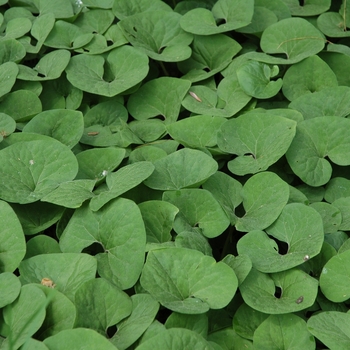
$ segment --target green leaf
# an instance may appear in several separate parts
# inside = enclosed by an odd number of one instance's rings
[[[41,140],[18,142],[0,151],[0,162],[2,166],[0,170],[0,197],[6,201],[24,204],[37,201],[55,189],[60,183],[72,180],[78,172],[78,165],[75,157],[68,147],[53,139],[48,137]]]
[[[129,123],[130,130],[140,139],[146,143],[150,143],[159,139],[166,134],[166,128],[165,123],[157,119],[153,119],[149,120],[136,120]]]
[[[121,20],[125,18],[129,17],[135,14],[142,13],[149,11],[155,11],[162,10],[167,11],[172,11],[169,5],[168,5],[162,1],[158,0],[121,0],[119,1],[114,1],[113,8],[113,12],[117,18]]]
[[[233,317],[233,326],[237,334],[244,338],[248,339],[253,340],[254,333],[261,323],[269,317],[269,315],[256,310],[244,303],[242,303],[239,307],[235,313]]]
[[[30,239],[27,243],[27,249],[25,257],[25,259],[27,259],[36,255],[44,254],[59,253],[61,252],[58,242],[53,238],[49,236],[43,235],[45,234],[40,234]]]
[[[247,105],[251,98],[241,88],[235,76],[230,76],[221,80],[216,91],[208,87],[199,85],[191,87],[189,93],[182,102],[183,107],[191,112],[198,114],[215,116],[228,118],[234,115]]]
[[[343,37],[349,37],[349,31],[346,30],[347,25],[344,23],[344,19],[339,13],[333,12],[328,12],[326,13],[322,13],[317,19],[317,26],[325,35],[336,38],[338,37],[342,38]]]
[[[106,350],[115,350],[116,348],[109,340],[95,331],[91,329],[79,328],[64,330],[53,336],[49,337],[44,340],[44,344],[48,346],[49,349],[62,350],[67,349],[67,345],[71,348],[84,348],[84,350],[94,350],[98,348]]]
[[[184,248],[165,248],[156,250],[149,251],[142,273],[140,281],[143,288],[147,290],[152,296],[164,306],[174,311],[187,314],[202,314],[210,309],[219,309],[224,307],[232,300],[238,284],[237,279],[232,269],[225,264],[221,262],[216,263],[213,258],[202,254],[201,252]]]
[[[77,309],[77,317],[75,323],[75,328],[81,327],[95,330],[103,335],[107,333],[107,328],[119,323],[123,319],[130,315],[132,308],[132,302],[129,296],[111,284],[106,280],[102,278],[98,278],[87,281],[79,287],[75,295],[75,305]]]
[[[251,0],[247,1],[239,0],[220,0],[216,2],[211,11],[203,8],[196,8],[186,13],[181,20],[181,27],[188,32],[199,35],[209,35],[231,31],[245,26],[249,24],[253,16],[254,8],[254,2]]]
[[[35,45],[31,45],[31,40],[27,40],[28,37],[25,37],[19,40],[24,47],[27,52],[37,54],[40,50],[46,39],[53,28],[55,23],[54,13],[50,12],[45,14],[41,14],[33,20],[31,31],[31,36],[36,40]]]
[[[286,153],[295,135],[296,129],[296,122],[280,116],[267,113],[258,113],[250,112],[230,120],[223,124],[218,134],[218,145],[221,150],[239,156],[228,162],[228,167],[231,172],[238,175],[245,175],[251,173],[255,173],[266,170]]]
[[[37,0],[33,0],[33,2],[41,14],[52,13],[55,15],[55,18],[69,18],[73,16],[74,14],[73,10],[73,6],[70,0],[64,0],[60,3],[58,3],[54,0],[47,0],[43,1]]]
[[[72,85],[84,91],[104,96],[111,97],[121,93],[138,84],[148,74],[148,57],[143,53],[129,46],[122,46],[111,51],[107,56],[106,60],[101,56],[91,56],[83,54],[74,56],[70,61],[66,69],[68,79]]]
[[[319,339],[323,344],[329,348],[344,350],[350,346],[350,334],[349,330],[350,320],[350,314],[342,312],[334,311],[325,311],[312,316],[310,318],[307,322],[307,325],[309,332]]]
[[[305,205],[297,203],[293,203],[285,206],[277,220],[266,230],[268,234],[277,240],[269,238],[265,232],[254,230],[245,235],[238,241],[237,248],[239,254],[244,254],[249,256],[253,264],[254,268],[262,272],[269,273],[284,271],[301,264],[318,254],[321,250],[324,238],[322,220],[319,214],[313,209]],[[279,240],[287,244],[287,252],[280,251],[277,243]]]
[[[319,57],[315,55],[307,58],[301,62],[291,66],[284,75],[283,82],[283,86],[282,90],[285,97],[292,101],[305,94],[309,99],[311,94],[320,91],[326,88],[334,87],[338,86],[337,77],[330,67]]]
[[[350,125],[350,120],[335,116],[324,116],[303,121],[298,124],[296,134],[286,154],[288,162],[294,173],[302,179],[307,184],[311,186],[321,186],[325,184],[331,179],[332,169],[330,162],[325,157],[334,163],[342,166],[350,164],[350,160],[349,143],[347,130]]]
[[[12,88],[15,83],[18,72],[18,66],[13,62],[6,62],[0,65],[0,97],[1,97],[10,92]]]
[[[82,136],[84,128],[84,122],[82,113],[80,111],[76,111],[63,109],[53,109],[51,110],[42,112],[38,114],[26,124],[22,131],[25,132],[43,134],[51,137],[71,148],[77,144]]]
[[[32,69],[27,66],[22,65],[18,65],[19,71],[17,78],[22,80],[37,81],[51,80],[59,78],[64,70],[67,66],[70,60],[70,52],[66,50],[57,50],[49,53],[41,58],[34,68]]]
[[[6,324],[10,328],[10,333],[6,340],[2,344],[1,348],[5,350],[9,349],[18,349],[23,344],[39,329],[43,322],[45,317],[46,296],[36,285],[26,285],[21,287],[21,291],[19,297],[11,304],[6,306],[3,310],[3,318]]]
[[[245,303],[254,309],[267,314],[283,314],[300,311],[306,309],[314,304],[318,290],[318,281],[299,269],[291,269],[286,271],[270,274],[265,274],[253,268],[247,277],[239,287],[241,293]]]
[[[31,235],[36,234],[47,229],[58,221],[63,214],[64,208],[51,204],[39,202],[34,202],[36,203],[22,204],[12,203],[11,206],[18,218],[22,226],[25,235]]]
[[[346,197],[350,197],[350,180],[342,177],[333,177],[327,184],[325,189],[324,198],[328,203],[333,203],[335,200]]]
[[[145,185],[153,189],[164,190],[176,190],[188,187],[197,187],[217,171],[217,162],[202,151],[184,148],[154,162],[155,169],[151,176],[145,181]]]
[[[243,48],[233,39],[223,34],[215,34],[210,36],[194,36],[194,39],[191,45],[192,50],[192,54],[190,58],[178,63],[178,67],[181,72],[185,74],[181,79],[187,79],[193,82],[201,81],[213,76],[217,73],[221,71],[231,62],[233,57]]]
[[[111,10],[97,8],[86,11],[82,11],[82,12],[75,21],[74,24],[80,28],[86,33],[91,32],[95,34],[104,34],[107,30],[112,24],[115,18]]]
[[[253,350],[253,343],[250,341],[239,336],[232,327],[221,329],[209,334],[208,339],[213,347],[215,349],[222,350],[220,349],[228,350],[232,349],[236,350],[241,349]]]
[[[167,329],[178,328],[185,328],[193,331],[206,338],[208,331],[208,317],[206,314],[190,315],[183,314],[172,312],[170,316],[166,319],[165,325]]]
[[[94,257],[87,254],[65,253],[59,253],[57,254],[47,254],[37,255],[21,262],[19,268],[22,284],[33,283],[41,283],[42,279],[50,279],[54,284],[56,289],[66,295],[69,299],[74,300],[74,296],[77,289],[85,282],[96,277],[96,260]]]
[[[310,208],[311,207],[317,211],[321,216],[323,221],[323,229],[325,234],[329,234],[336,233],[340,227],[340,226],[342,222],[342,216],[341,212],[337,207],[327,203],[323,202],[315,202],[310,205]]]
[[[44,44],[49,47],[61,49],[74,49],[79,48],[89,43],[93,39],[93,34],[84,32],[83,30],[76,25],[62,20],[57,20],[49,34],[45,40]]]
[[[160,243],[167,242],[171,240],[171,232],[174,220],[176,215],[179,211],[179,209],[170,203],[162,201],[151,200],[139,204],[139,208],[145,225],[147,240],[148,243]]]
[[[146,179],[153,173],[154,169],[154,165],[150,162],[143,161],[145,162],[137,162],[123,167],[116,172],[108,173],[106,177],[106,182],[108,190],[100,192],[98,195],[91,199],[90,204],[90,208],[92,211],[96,211],[100,209],[107,203],[111,200],[117,197],[138,185]]]
[[[8,203],[0,200],[0,220],[2,223],[2,228],[0,232],[1,249],[0,256],[0,272],[13,272],[18,266],[21,261],[25,255],[26,248],[25,239],[23,232],[22,227],[15,213]]]
[[[114,336],[110,338],[110,342],[115,345],[118,349],[122,350],[126,349],[141,337],[141,336],[153,322],[158,312],[159,308],[159,304],[155,301],[151,295],[147,294],[136,294],[131,296],[132,304],[132,311],[130,316],[124,320],[117,324],[117,331]]]
[[[238,29],[236,31],[241,33],[250,34],[254,34],[260,37],[261,33],[268,27],[278,21],[276,14],[271,10],[266,7],[258,6],[254,1],[254,13],[250,23],[248,25]]]
[[[346,251],[331,258],[325,265],[322,270],[320,277],[320,285],[322,293],[324,294],[326,298],[334,302],[341,302],[349,299],[350,291],[349,285],[350,277],[347,265],[349,263],[350,255],[350,250],[346,250]]]
[[[206,237],[205,237],[201,234],[197,232],[191,231],[183,231],[177,235],[175,239],[175,247],[193,249],[193,250],[197,250],[208,256],[213,256],[212,251],[212,249]]]
[[[252,263],[249,257],[245,255],[234,256],[231,254],[227,254],[222,261],[232,268],[236,275],[238,280],[239,285],[242,283],[249,273],[252,267]]]
[[[16,127],[16,123],[13,118],[4,113],[0,113],[0,142],[6,137],[13,133],[15,131]]]
[[[226,121],[226,119],[221,117],[215,117],[203,115],[199,115],[186,118],[171,124],[167,126],[167,130],[170,136],[175,140],[187,147],[196,148],[213,147],[217,145],[217,139],[216,135],[220,128]]]
[[[293,16],[313,16],[321,14],[329,9],[331,5],[331,0],[307,0],[302,4],[304,5],[300,6],[300,2],[297,0],[283,0],[289,8]]]
[[[240,84],[245,93],[256,98],[265,99],[271,98],[277,94],[281,88],[283,83],[281,78],[274,80],[270,80],[275,75],[274,69],[276,66],[272,68],[265,64],[255,61],[249,61],[239,67],[237,71],[237,77]],[[278,73],[278,66],[277,68],[277,75]]]
[[[123,149],[108,147],[110,148],[97,148],[89,149],[85,151],[78,153],[76,156],[79,166],[79,170],[77,176],[78,179],[86,179],[99,180],[104,179],[106,175],[114,170],[122,161],[125,155],[125,150]]]
[[[30,120],[34,116],[42,111],[42,107],[41,102],[37,95],[33,91],[20,90],[9,93],[2,99],[0,107],[0,113],[4,113],[8,115],[13,118],[17,122],[22,122]]]
[[[48,302],[46,309],[46,316],[44,321],[42,325],[35,335],[37,339],[44,340],[48,337],[56,334],[66,329],[72,329],[75,323],[76,317],[76,308],[74,303],[70,300],[63,294],[57,290],[53,290],[44,285],[40,285],[39,288],[46,294]]]
[[[289,314],[287,315],[271,315],[255,330],[253,341],[255,347],[264,350],[278,350],[282,348],[287,349],[296,348],[294,349],[302,348],[306,350],[315,350],[315,339],[310,334],[307,328],[306,322],[301,318],[293,314]]]
[[[247,58],[272,64],[293,64],[301,61],[306,58],[316,54],[324,48],[325,42],[324,37],[319,30],[306,20],[301,18],[287,18],[269,26],[262,34],[260,44],[261,48],[264,53],[252,52],[246,55]],[[275,54],[279,56],[271,56],[268,54]]]
[[[101,211],[94,212],[89,209],[88,205],[84,205],[75,211],[60,239],[60,247],[63,252],[80,252],[94,243],[101,245],[103,252],[96,255],[99,275],[108,280],[122,289],[127,289],[132,287],[136,282],[141,272],[144,260],[146,237],[144,225],[141,214],[136,204],[129,200],[123,198],[119,198],[107,204]]]
[[[29,32],[32,26],[32,22],[27,18],[13,18],[7,22],[6,27],[5,34],[1,39],[5,40],[10,39],[15,39],[19,38],[23,36],[28,32]]]
[[[52,203],[66,208],[79,208],[86,200],[94,197],[94,194],[92,192],[95,185],[95,180],[75,180],[62,183],[54,190],[40,199],[42,200],[40,201]]]
[[[2,64],[6,62],[13,62],[17,63],[21,61],[25,56],[26,55],[26,51],[23,45],[16,40],[14,39],[10,39],[1,42],[0,53],[0,64]]]
[[[292,108],[299,111],[303,115],[304,119],[309,119],[322,116],[334,116],[345,117],[350,114],[350,104],[349,100],[350,96],[350,87],[340,86],[338,87],[334,87],[326,88],[318,92],[301,96],[294,100],[289,104],[289,108]]]
[[[16,276],[10,272],[4,272],[0,274],[0,308],[2,308],[7,305],[13,303],[20,293],[21,288],[21,284],[17,276]]]
[[[239,218],[236,224],[236,229],[243,232],[248,232],[254,230],[263,230],[272,224],[277,218],[288,201],[289,195],[289,188],[288,184],[279,178],[279,176],[271,172],[262,172],[250,177],[244,186],[241,194],[243,198],[243,206],[245,210],[245,214],[243,217]]]
[[[214,348],[210,346],[209,342],[202,336],[194,331],[188,329],[180,328],[172,328],[155,336],[139,345],[136,349],[143,350],[151,350],[160,347],[165,350],[180,349],[191,348],[189,349],[196,350],[207,349],[213,350]]]
[[[175,219],[173,227],[175,232],[179,234],[184,231],[192,231],[197,232],[198,228],[205,237],[212,238],[216,237],[223,233],[228,226],[230,222],[224,211],[209,191],[201,189],[184,189],[176,191],[166,191],[163,195],[163,200],[171,203],[180,209]]]
[[[230,219],[232,226],[236,223],[237,218],[235,214],[235,210],[242,201],[241,193],[242,187],[241,183],[235,179],[228,175],[222,172],[218,171],[207,180],[202,186],[202,187],[210,192],[223,208],[226,214]]]
[[[143,120],[155,117],[160,116],[164,119],[166,123],[171,123],[177,121],[181,106],[181,102],[189,90],[191,84],[189,81],[182,79],[167,77],[162,77],[157,79],[151,80],[142,85],[140,89],[130,96],[127,107],[131,115],[138,120]]]
[[[133,46],[146,54],[151,58],[158,61],[167,62],[176,62],[188,59],[191,55],[191,50],[189,46],[193,39],[191,34],[185,32],[180,26],[180,20],[182,16],[174,12],[166,11],[156,10],[143,12],[123,19],[118,23],[122,30],[124,35]]]

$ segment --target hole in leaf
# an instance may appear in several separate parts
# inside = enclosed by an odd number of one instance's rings
[[[300,6],[304,6],[304,0],[299,0],[299,4]]]
[[[136,33],[137,31],[137,30],[135,26],[134,25],[133,29]]]
[[[110,83],[111,82],[116,79],[110,68],[109,62],[105,61],[104,68],[103,80]]]
[[[281,298],[282,294],[282,289],[280,287],[276,286],[275,287],[275,291],[274,296],[279,299]]]
[[[104,248],[101,243],[96,242],[91,245],[83,249],[82,253],[87,253],[94,256],[100,253],[104,253],[105,252]]]

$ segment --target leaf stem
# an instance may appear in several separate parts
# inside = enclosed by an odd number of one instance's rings
[[[165,67],[163,62],[161,61],[159,61],[159,63],[163,72],[166,76],[169,76],[169,74],[166,68]]]

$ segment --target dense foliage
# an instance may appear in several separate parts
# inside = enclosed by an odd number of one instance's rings
[[[226,350],[324,349],[345,350],[350,348],[350,239],[350,47],[350,5],[347,0],[164,0],[0,0],[0,349],[42,350],[49,349]]]

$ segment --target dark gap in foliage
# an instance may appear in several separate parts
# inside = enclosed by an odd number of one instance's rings
[[[96,242],[91,245],[83,249],[82,253],[86,253],[94,256],[100,253],[104,253],[105,251],[105,250],[102,245],[102,244]]]
[[[284,255],[288,253],[289,247],[289,245],[285,242],[279,240],[274,237],[269,236],[271,237],[270,238],[274,240],[277,244],[278,248],[278,252],[280,255]]]
[[[280,287],[276,286],[275,287],[275,291],[274,296],[279,299],[281,298],[282,294],[282,289]]]
[[[226,20],[222,18],[218,18],[217,20],[216,18],[216,25],[219,26],[226,23]]]
[[[299,0],[299,4],[300,6],[304,6],[304,0]]]
[[[172,311],[164,307],[161,307],[159,310],[159,311],[156,318],[160,323],[164,324],[169,316],[171,315]]]
[[[114,336],[118,329],[116,325],[114,325],[109,327],[108,327],[106,331],[106,334],[107,338],[112,338]]]

